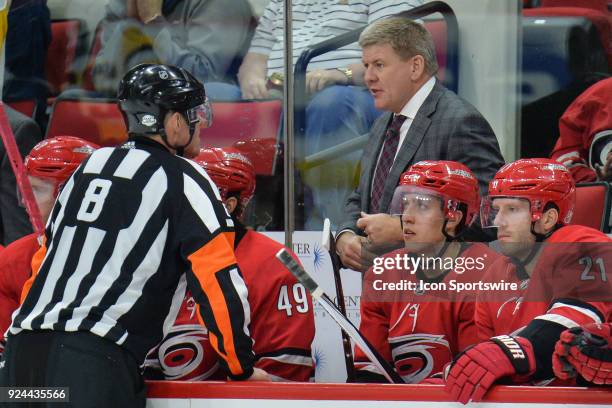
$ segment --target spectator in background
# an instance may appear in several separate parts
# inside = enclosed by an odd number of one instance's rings
[[[51,40],[51,19],[46,0],[12,0],[8,15],[8,29],[6,37],[4,84],[2,96],[3,102],[9,102],[35,99],[37,108],[37,121],[41,124],[45,114],[48,89],[45,73],[47,50]]]
[[[253,16],[248,1],[242,0],[110,0],[103,20],[102,47],[97,57],[93,71],[93,80],[96,91],[108,95],[115,96],[118,80],[132,67],[140,63],[153,62],[176,65],[187,70],[201,81],[206,82],[207,94],[213,99],[223,98],[228,89],[233,92],[233,87],[225,84],[234,82],[237,67],[250,39]]]
[[[611,102],[612,88],[612,78],[607,78],[594,84],[574,100],[564,113],[559,122],[560,136],[550,157],[568,168],[576,183],[600,180],[612,181],[612,106]]]
[[[19,238],[32,232],[32,227],[27,213],[24,207],[19,205],[17,197],[17,188],[15,176],[3,143],[0,144],[0,244],[7,245]],[[26,156],[35,145],[42,140],[41,132],[38,126],[34,120],[20,113],[5,105],[4,107],[19,150],[22,157]]]
[[[309,64],[306,79],[306,86],[311,98],[306,108],[305,151],[306,156],[337,145],[366,133],[380,113],[374,106],[373,99],[364,87],[360,48],[356,42],[314,58]],[[356,3],[345,1],[311,0],[292,1],[293,23],[293,65],[307,47],[422,4],[422,0],[367,0]],[[242,97],[246,99],[269,98],[279,94],[269,91],[283,71],[283,0],[270,0],[261,17],[249,49],[238,75]],[[305,182],[312,189],[314,208],[306,208],[306,229],[320,228],[324,217],[330,217],[333,223],[338,223],[342,215],[338,205],[354,186],[354,175],[359,155],[358,150],[330,163],[307,171],[304,175]]]
[[[376,244],[402,243],[400,220],[387,214],[392,195],[402,173],[413,163],[423,160],[448,160],[461,162],[473,172],[479,182],[481,193],[486,192],[487,184],[504,161],[495,136],[489,124],[474,107],[438,83],[435,77],[438,67],[433,41],[429,32],[421,25],[405,18],[391,18],[374,23],[360,35],[359,44],[363,47],[364,80],[374,98],[376,108],[387,111],[376,122],[370,131],[370,139],[361,160],[361,175],[358,188],[348,197],[344,210],[346,216],[337,236],[337,249],[344,265],[353,269],[363,271],[367,269],[367,263],[361,256],[362,243]]]

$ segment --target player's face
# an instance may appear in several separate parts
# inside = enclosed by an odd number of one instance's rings
[[[535,237],[531,232],[531,217],[530,204],[527,200],[512,198],[497,198],[492,200],[492,208],[495,214],[493,223],[497,228],[497,237],[500,243],[501,251],[508,256],[519,256],[524,252],[528,250],[535,241]]]
[[[393,49],[391,45],[387,44],[376,44],[362,48],[363,52],[362,61],[365,67],[364,80],[366,85],[374,98],[376,108],[382,110],[399,113],[408,100],[415,94],[418,88],[410,77],[409,73],[413,71],[414,58],[403,60]]]
[[[33,194],[41,214],[42,220],[46,223],[55,202],[57,186],[54,181],[32,176],[29,176],[29,180],[32,187]]]
[[[444,222],[444,215],[442,209],[442,202],[439,198],[432,196],[420,194],[406,194],[403,198],[402,220],[403,236],[406,249],[410,252],[421,253],[430,253],[434,247],[445,240],[442,230]]]

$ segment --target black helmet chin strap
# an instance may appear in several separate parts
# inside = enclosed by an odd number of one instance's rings
[[[548,233],[544,234],[537,233],[535,230],[535,221],[531,223],[531,225],[530,232],[535,236],[536,240],[536,242],[542,242],[544,241],[554,233],[559,227],[559,225],[557,225],[552,229]]]
[[[524,280],[529,278],[529,274],[527,272],[526,267],[534,258],[538,252],[539,246],[534,244],[526,258],[521,260],[517,257],[509,256],[511,261],[517,268],[516,273],[520,280]]]
[[[448,221],[448,219],[445,219],[442,228],[442,233],[445,237],[446,238],[446,242],[452,242],[456,240],[461,236],[464,231],[459,232],[456,236],[453,236],[447,233],[446,228]]]

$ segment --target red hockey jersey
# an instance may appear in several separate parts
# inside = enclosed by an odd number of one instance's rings
[[[551,158],[565,165],[572,174],[576,182],[586,182],[598,180],[594,170],[590,168],[588,163],[590,150],[595,135],[602,131],[612,129],[612,104],[610,104],[610,96],[612,92],[612,77],[600,81],[590,87],[584,92],[569,106],[560,119],[559,123],[560,135],[551,154]]]
[[[482,244],[465,245],[459,256],[465,259],[477,259],[483,266],[462,271],[457,267],[440,277],[429,282],[438,284],[439,289],[447,292],[429,296],[420,289],[402,291],[394,302],[387,298],[382,301],[374,301],[373,293],[365,294],[372,286],[381,287],[381,283],[373,283],[379,277],[384,277],[389,271],[374,276],[372,268],[366,273],[361,304],[361,316],[360,331],[380,354],[383,358],[394,365],[396,370],[407,383],[418,383],[434,374],[441,372],[445,364],[451,361],[453,357],[470,345],[477,342],[477,337],[474,319],[475,291],[458,292],[452,287],[458,283],[477,283],[492,263],[502,256]],[[355,353],[355,366],[357,370],[363,370],[376,374],[380,374],[375,365],[371,364],[361,349],[356,346]],[[429,281],[418,272],[414,274],[402,274],[403,278],[418,285],[420,280]],[[384,256],[385,258],[405,253],[403,249]]]
[[[250,332],[254,342],[253,348],[256,355],[256,367],[263,369],[276,381],[310,381],[314,375],[314,366],[311,354],[311,344],[314,338],[314,315],[311,296],[287,269],[274,256],[283,246],[262,234],[252,231],[247,231],[239,243],[235,251],[238,264],[248,289],[248,297],[251,314]],[[151,368],[161,370],[165,379],[188,380],[219,379],[225,376],[218,370],[217,357],[208,340],[206,328],[199,323],[199,313],[194,312],[196,305],[188,293],[182,305],[175,323],[159,346],[147,358],[146,365],[149,372]],[[298,258],[292,253],[293,257],[299,262]]]
[[[610,320],[612,313],[610,299],[612,295],[610,269],[607,276],[605,267],[612,264],[612,240],[598,230],[582,226],[572,225],[558,229],[546,241],[541,250],[531,277],[513,264],[499,262],[491,267],[484,278],[485,281],[499,281],[514,282],[518,284],[518,290],[514,291],[483,292],[479,294],[476,309],[476,320],[479,340],[487,340],[493,336],[517,333],[534,319],[553,321],[569,328],[590,323],[599,323]]]
[[[37,234],[33,233],[15,241],[2,250],[0,260],[0,353],[2,350],[2,344],[4,340],[4,335],[11,323],[13,312],[19,307],[22,290],[24,284],[31,275],[31,263],[33,255],[40,247]]]

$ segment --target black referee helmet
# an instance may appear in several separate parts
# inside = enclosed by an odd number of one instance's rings
[[[182,113],[190,126],[192,138],[196,123],[203,122],[201,127],[209,127],[212,122],[212,111],[206,95],[203,84],[185,69],[169,65],[151,64],[140,64],[127,72],[119,84],[118,93],[118,104],[130,136],[160,134],[165,140],[164,119],[168,112],[173,111]]]

